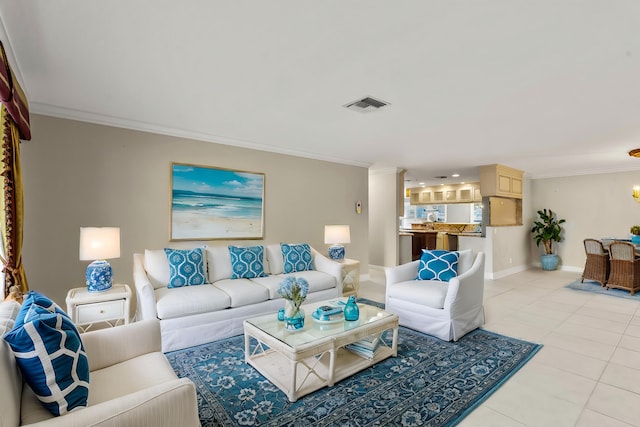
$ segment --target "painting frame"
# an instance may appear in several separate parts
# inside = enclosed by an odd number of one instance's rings
[[[254,172],[211,166],[172,162],[170,166],[170,241],[264,239],[264,230],[265,173]]]

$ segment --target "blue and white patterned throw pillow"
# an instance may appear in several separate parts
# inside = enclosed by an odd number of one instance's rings
[[[283,267],[284,273],[290,273],[294,272],[314,270],[313,261],[310,246],[307,244],[287,244],[281,243],[281,249],[283,257]]]
[[[457,277],[457,271],[459,255],[458,251],[432,250],[426,250],[424,248],[420,261],[417,280],[435,280],[448,282],[452,277]]]
[[[35,291],[28,291],[26,295],[24,295],[23,300],[22,306],[20,311],[16,317],[15,321],[14,326],[24,323],[24,318],[28,312],[28,307],[34,304],[38,305],[46,309],[51,312],[54,312],[64,314],[68,316],[66,312],[59,306],[49,298]]]
[[[164,250],[169,262],[170,272],[170,279],[168,284],[168,288],[174,288],[186,286],[202,285],[206,283],[205,269],[204,266],[203,252],[202,248],[198,248],[187,250],[172,249],[166,248]]]
[[[89,364],[78,332],[72,321],[60,308],[45,297],[28,293],[18,316],[21,320],[4,338],[10,346],[23,377],[46,409],[56,416],[64,414],[78,407],[86,407],[89,393]],[[47,305],[47,300],[52,303]],[[47,307],[39,304],[44,303]]]
[[[264,246],[241,247],[233,246],[228,247],[230,252],[232,267],[232,279],[245,278],[253,278],[267,276],[264,272],[264,266],[263,262],[264,256]]]

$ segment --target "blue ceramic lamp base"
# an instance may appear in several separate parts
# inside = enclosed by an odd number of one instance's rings
[[[90,263],[86,270],[86,284],[89,292],[99,292],[109,290],[112,286],[112,268],[108,262],[104,260],[98,260]]]
[[[345,249],[343,245],[333,245],[329,247],[328,252],[329,258],[335,260],[340,260],[344,259],[345,255]]]

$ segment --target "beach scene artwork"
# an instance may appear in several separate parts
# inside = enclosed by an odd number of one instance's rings
[[[171,234],[171,240],[198,240],[263,238],[264,206],[264,174],[173,163],[172,167]]]

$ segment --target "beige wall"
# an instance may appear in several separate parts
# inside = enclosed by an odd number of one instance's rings
[[[158,249],[168,246],[193,246],[199,242],[169,242],[170,184],[170,162],[179,162],[265,173],[265,218],[264,241],[247,240],[236,243],[243,244],[290,242],[306,242],[322,252],[327,252],[323,239],[324,224],[350,224],[352,244],[346,245],[347,256],[361,261],[361,273],[367,273],[368,257],[368,170],[364,168],[147,133],[37,115],[32,115],[33,140],[22,143],[21,148],[25,193],[24,263],[31,288],[43,292],[62,305],[68,289],[83,286],[86,262],[78,259],[79,230],[81,226],[119,226],[121,230],[121,259],[111,260],[116,283],[132,283],[132,254],[148,248]],[[355,204],[358,200],[362,202],[362,215],[355,214]],[[209,245],[227,245],[231,241],[212,241]]]
[[[607,236],[628,237],[630,225],[640,224],[640,205],[634,201],[631,195],[633,185],[640,184],[640,171],[635,172],[627,172],[532,180],[533,201],[532,206],[533,213],[540,209],[549,208],[567,221],[564,225],[564,240],[554,246],[560,258],[561,267],[582,271],[585,260],[583,241],[586,238],[598,238]],[[544,251],[532,244],[532,262],[539,264],[539,255]]]

